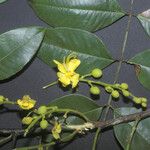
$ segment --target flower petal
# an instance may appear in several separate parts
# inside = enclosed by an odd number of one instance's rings
[[[59,74],[59,80],[62,84],[64,87],[68,86],[71,82],[69,78],[66,76],[64,75],[66,74]]]
[[[70,63],[67,63],[67,67],[68,71],[73,71],[71,72],[75,71],[80,64],[82,62],[78,59],[72,59],[68,62]]]
[[[55,60],[52,61],[57,65],[59,71],[63,73],[66,73],[66,70],[64,65],[59,62]]]
[[[71,77],[72,87],[73,88],[75,88],[77,85],[79,81],[79,74],[75,74],[75,75]]]
[[[56,132],[52,130],[52,134],[53,136],[56,140],[60,139],[60,137],[59,133]]]

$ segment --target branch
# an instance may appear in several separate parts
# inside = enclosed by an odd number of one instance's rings
[[[118,125],[118,124],[130,122],[132,121],[146,119],[144,118],[150,117],[150,109],[146,110],[148,111],[145,111],[133,114],[120,117],[118,117],[118,118],[105,121],[102,121],[94,122],[94,126],[95,128],[99,128],[103,129],[114,126],[114,125]],[[16,133],[18,135],[22,135],[24,134],[24,130],[15,129],[11,130],[1,129],[0,132],[0,134],[9,134]],[[32,133],[35,134],[41,133],[41,129],[39,128],[38,128]],[[47,131],[49,133],[51,129],[50,128],[45,131],[45,132]]]
[[[105,121],[99,121],[95,123],[95,127],[98,128],[98,127],[102,129],[103,129],[114,126],[115,125],[117,125],[123,123],[130,122],[132,121],[146,119],[144,118],[150,117],[150,109],[146,110],[148,111],[145,111],[138,113],[133,114],[124,116],[118,118]]]

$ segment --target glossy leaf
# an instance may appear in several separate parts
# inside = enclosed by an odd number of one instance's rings
[[[148,150],[150,147],[150,118],[148,118],[141,121],[140,121],[134,134],[132,140],[130,147],[130,150]],[[117,139],[123,148],[125,149],[127,145],[129,137],[130,137],[133,125],[134,125],[134,122],[130,122],[132,123],[125,123],[115,126],[114,125],[114,129],[115,135]],[[141,110],[134,108],[119,108],[115,110],[115,117],[117,117],[132,114],[136,113],[141,111]]]
[[[7,1],[8,0],[0,0],[0,3],[3,3]]]
[[[99,29],[101,29],[111,24],[120,18],[124,16],[124,13],[116,0],[65,0],[38,0],[29,0],[29,3],[40,18],[47,23],[52,26],[59,27],[70,27],[84,29],[90,31],[95,31]]]
[[[56,66],[53,62],[54,59],[61,61],[62,61],[64,56],[66,56],[72,52],[76,52],[78,57],[81,61],[81,64],[79,68],[78,67],[78,72],[82,74],[89,73],[92,69],[97,67],[100,68],[104,68],[113,62],[112,58],[111,57],[107,51],[105,46],[99,38],[93,34],[83,30],[67,28],[57,28],[53,29],[48,29],[47,31],[41,47],[38,54],[39,58],[52,67]]]
[[[135,68],[136,74],[137,75],[139,80],[143,86],[150,90],[150,81],[149,83],[150,79],[150,50],[145,50],[147,51],[144,51],[136,55],[136,56],[129,60],[129,63],[134,64],[135,64]]]
[[[31,27],[27,28],[21,28],[9,31],[0,35],[0,80],[3,80],[8,78],[14,75],[24,68],[23,67],[33,58],[33,57],[37,51],[40,45],[44,35],[44,29],[37,27]]]
[[[150,36],[150,9],[147,10],[137,16],[142,25],[149,36]]]
[[[54,101],[49,104],[51,106],[58,106],[60,108],[67,108],[71,109],[76,110],[85,114],[90,120],[95,121],[99,119],[102,109],[102,107],[101,107],[95,103],[95,102],[88,98],[84,96],[78,95],[73,95],[75,94],[71,95],[70,95],[62,97]],[[71,124],[77,123],[77,124],[81,123],[81,121],[77,116],[73,116],[68,118],[68,122]]]
[[[101,107],[98,105],[92,100],[84,96],[72,94],[72,95],[65,96],[57,99],[50,103],[49,106],[58,106],[60,108],[66,108],[76,110],[83,113],[84,114],[92,121],[97,121],[100,117],[102,111],[102,107]],[[68,124],[80,124],[84,122],[79,116],[69,115],[66,121],[67,121]],[[48,135],[44,136],[43,137],[43,141],[48,142],[50,142],[53,138],[51,134]],[[61,135],[61,137],[65,137],[71,134],[70,132],[63,132]]]

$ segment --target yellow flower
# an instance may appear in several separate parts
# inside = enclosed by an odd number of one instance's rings
[[[71,55],[69,56],[65,59],[67,60],[62,63],[58,62],[59,61],[54,60],[54,63],[58,65],[57,66],[59,71],[57,74],[57,75],[59,79],[58,79],[62,84],[65,87],[71,84],[73,89],[74,88],[78,85],[76,84],[78,84],[80,75],[75,72],[75,71],[80,64],[81,63],[79,59],[76,59],[74,56],[72,59]]]
[[[25,95],[25,97],[24,95],[22,99],[18,99],[17,102],[17,103],[20,107],[21,108],[25,110],[27,110],[31,109],[35,106],[36,102],[35,100],[31,99],[29,95]]]
[[[53,136],[56,140],[60,139],[60,135],[59,134],[61,133],[62,129],[61,124],[57,122],[55,122],[55,124],[52,130],[52,134]]]

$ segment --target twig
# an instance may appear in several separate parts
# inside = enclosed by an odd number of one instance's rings
[[[134,0],[131,0],[130,11],[129,17],[126,30],[124,38],[123,45],[121,50],[121,54],[120,58],[121,56],[119,63],[117,67],[117,70],[115,76],[114,83],[116,83],[118,79],[122,64],[124,60],[123,59],[126,46],[128,38],[129,31],[131,22],[132,14],[132,12]],[[98,128],[95,135],[93,143],[92,150],[96,150],[96,146],[98,139],[101,129],[99,128]],[[110,106],[112,101],[112,97],[110,96],[109,95],[108,102],[108,107],[107,107],[104,115],[104,119],[103,120],[105,121],[108,115],[110,109],[109,105]]]
[[[24,132],[24,130],[20,129],[21,130],[17,129],[0,129],[0,134],[6,134],[4,135],[8,134],[17,133],[18,135],[22,135]]]
[[[132,121],[146,119],[144,118],[150,117],[150,108],[149,110],[138,113],[133,114],[124,116],[118,118],[105,121],[99,121],[95,123],[95,127],[99,127],[99,128],[103,129],[114,126],[115,125],[117,125],[123,123],[130,122]]]
[[[101,121],[93,122],[93,123],[95,127],[96,128],[105,129],[113,126],[116,125],[123,123],[131,122],[132,121],[146,119],[144,118],[150,117],[150,109],[146,110],[148,111],[144,111],[137,113],[136,113],[129,115],[119,117],[115,119],[111,119],[106,121]],[[24,130],[0,130],[0,134],[11,134],[15,132],[16,133],[20,135],[23,135],[24,134]],[[41,131],[42,130],[38,129],[34,132],[32,133],[40,133]],[[49,128],[48,131],[49,133]]]

